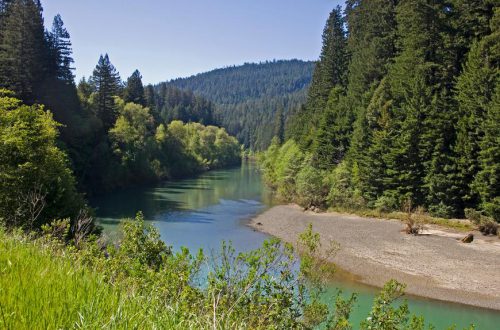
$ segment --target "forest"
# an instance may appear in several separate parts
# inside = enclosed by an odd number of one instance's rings
[[[1,1],[0,42],[0,87],[13,93],[2,92],[2,104],[9,104],[2,111],[7,111],[11,104],[18,104],[20,110],[24,105],[36,108],[42,117],[42,108],[51,112],[54,120],[58,123],[56,133],[51,132],[50,144],[54,143],[69,156],[68,166],[73,170],[79,191],[94,194],[134,184],[191,175],[205,170],[239,163],[240,144],[221,128],[191,124],[181,127],[176,121],[201,123],[207,125],[214,124],[212,103],[189,92],[184,92],[172,87],[157,96],[151,90],[150,86],[143,87],[141,74],[137,70],[123,82],[107,54],[101,55],[94,70],[88,79],[83,78],[77,85],[74,80],[74,71],[70,36],[60,15],[55,16],[51,30],[45,30],[41,4],[37,1]],[[23,134],[37,134],[36,130],[27,130]],[[15,149],[5,149],[5,158]],[[24,119],[21,115],[17,120],[22,123]],[[22,132],[8,132],[14,136]],[[54,141],[52,134],[58,135]],[[48,122],[48,126],[57,125]]]
[[[199,74],[191,77],[174,79],[166,84],[185,90],[189,90],[213,102],[216,106],[213,113],[215,122],[225,128],[232,135],[236,136],[245,147],[255,151],[261,151],[268,148],[274,135],[282,136],[290,114],[294,112],[306,101],[307,89],[311,81],[314,63],[297,60],[277,60],[259,63],[247,63],[241,66],[233,66]],[[163,83],[154,88],[161,94]]]
[[[476,210],[488,221],[500,221],[500,51],[500,10],[494,1],[474,1],[380,0],[372,1],[348,0],[344,11],[339,6],[331,12],[323,32],[323,47],[314,72],[306,103],[291,119],[285,132],[286,142],[281,145],[279,136],[261,158],[268,183],[283,197],[298,201],[306,207],[391,210],[422,209],[437,217],[461,217]]]
[[[221,242],[220,251],[191,252],[185,247],[168,245],[158,225],[188,223],[200,241],[210,234],[202,230],[214,222],[212,205],[191,209],[181,202],[179,209],[161,210],[180,219],[146,219],[141,211],[119,221],[117,240],[107,236],[87,200],[107,192],[181,178],[240,164],[246,148],[259,153],[258,162],[266,181],[280,197],[310,209],[327,208],[394,210],[422,210],[440,218],[474,216],[480,222],[500,221],[500,47],[500,9],[494,0],[349,0],[332,11],[324,28],[322,51],[318,62],[276,61],[224,68],[187,78],[145,86],[137,69],[124,81],[107,53],[100,55],[93,71],[76,83],[71,39],[60,15],[55,16],[51,25],[45,25],[41,0],[0,0],[0,328],[15,329],[354,329],[434,329],[420,317],[412,314],[404,300],[405,284],[389,279],[359,323],[351,315],[357,306],[358,294],[328,291],[335,269],[330,261],[340,248],[334,242],[326,254],[320,236],[309,223],[294,245],[270,237],[258,249],[238,252],[231,242]],[[232,231],[251,230],[244,222],[250,206],[261,211],[264,205],[245,196],[262,193],[263,187],[248,184],[246,195],[237,195],[237,201],[219,199],[219,210],[230,205],[239,212],[235,220],[226,211],[218,220],[235,222]],[[213,194],[210,186],[190,182],[146,192],[151,203],[175,204],[166,196],[197,188]],[[218,173],[209,180],[222,180],[224,174]],[[196,218],[183,219],[188,212]],[[243,167],[234,169],[244,175]]]

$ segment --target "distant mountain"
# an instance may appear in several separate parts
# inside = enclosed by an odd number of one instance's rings
[[[193,91],[195,95],[201,96],[215,103],[214,117],[216,122],[227,129],[230,134],[237,136],[241,143],[255,150],[261,150],[267,148],[276,131],[276,125],[280,124],[280,120],[276,114],[282,112],[285,121],[290,110],[296,108],[304,103],[314,67],[314,62],[297,60],[281,60],[271,62],[249,63],[239,66],[234,66],[218,69],[186,78],[175,79],[166,84],[182,89]],[[283,111],[278,111],[281,107]]]

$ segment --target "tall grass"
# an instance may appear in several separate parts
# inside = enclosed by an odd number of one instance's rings
[[[183,323],[173,307],[166,306],[161,314],[151,313],[151,303],[147,297],[136,296],[120,287],[105,283],[102,276],[96,272],[74,261],[69,257],[62,254],[54,256],[49,247],[22,237],[7,235],[1,230],[0,235],[0,329],[129,329],[152,328],[154,324],[162,324],[161,328],[184,328]]]

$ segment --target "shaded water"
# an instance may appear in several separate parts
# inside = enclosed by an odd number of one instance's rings
[[[198,248],[218,250],[222,240],[231,241],[237,251],[245,251],[259,247],[267,236],[250,228],[245,225],[248,220],[271,206],[272,202],[271,196],[262,183],[259,172],[252,163],[245,163],[240,167],[231,169],[212,171],[196,178],[164,183],[153,186],[124,190],[100,197],[91,202],[97,209],[97,215],[106,232],[112,236],[116,235],[120,219],[133,217],[137,211],[141,210],[147,220],[152,221],[159,230],[164,240],[175,247],[185,246],[196,252]],[[444,329],[449,325],[456,324],[460,329],[474,322],[476,329],[500,329],[500,312],[415,297],[407,297],[412,312],[421,315],[438,329]],[[357,305],[351,319],[356,326],[369,312],[374,296],[378,290],[346,279],[338,279],[330,288],[332,298],[339,287],[344,293],[359,292]]]

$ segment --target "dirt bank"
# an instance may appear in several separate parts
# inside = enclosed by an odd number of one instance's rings
[[[294,244],[298,236],[309,223],[313,223],[313,231],[320,232],[323,246],[329,246],[328,241],[333,240],[340,244],[340,250],[332,260],[339,267],[357,276],[360,282],[379,287],[392,278],[407,284],[407,293],[415,295],[500,310],[500,240],[495,237],[483,237],[479,232],[474,232],[474,241],[470,244],[464,244],[459,241],[465,234],[429,224],[421,236],[406,235],[402,231],[404,224],[397,220],[383,220],[336,213],[320,213],[305,212],[297,205],[283,205],[272,208],[251,221],[249,226]]]

